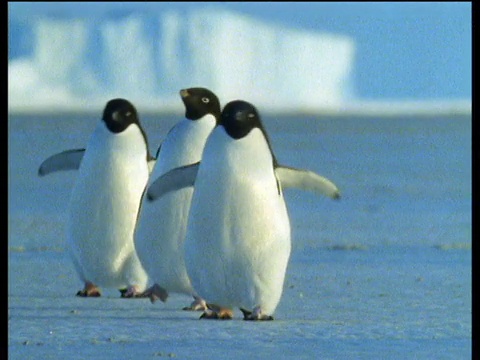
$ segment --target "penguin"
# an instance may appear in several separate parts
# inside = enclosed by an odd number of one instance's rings
[[[145,294],[153,302],[158,298],[165,302],[169,292],[173,292],[193,296],[194,300],[190,306],[184,307],[184,310],[206,310],[206,302],[197,295],[192,287],[186,270],[184,258],[184,241],[191,198],[193,192],[193,188],[184,188],[171,193],[154,203],[143,200],[141,206],[134,237],[136,250],[143,266],[154,285],[147,290]],[[221,109],[219,99],[211,90],[204,88],[197,87],[193,88],[182,89],[179,93],[185,107],[185,119],[178,122],[168,133],[157,152],[156,161],[150,179],[154,179],[175,168],[200,161],[201,156],[207,137],[219,121]]]
[[[283,188],[294,187],[326,195],[334,199],[340,199],[340,192],[333,182],[311,171],[280,165],[274,155],[266,132],[257,109],[250,103],[239,99],[226,104],[221,114],[220,122],[208,138],[200,162],[177,168],[152,181],[147,188],[147,200],[154,201],[177,188],[194,186],[185,240],[185,264],[193,287],[207,302],[208,308],[200,317],[205,319],[233,319],[233,308],[238,308],[242,311],[244,320],[273,320],[273,315],[282,295],[284,281],[291,250],[291,231],[289,217],[283,193]]]
[[[136,108],[128,100],[117,98],[107,102],[101,119],[90,138],[85,149],[68,150],[50,157],[42,163],[38,171],[39,177],[57,171],[78,169],[78,175],[71,194],[67,224],[67,247],[79,277],[84,284],[84,288],[78,292],[76,296],[89,297],[101,296],[101,287],[119,289],[123,297],[136,297],[145,290],[148,279],[134,248],[134,231],[141,199],[144,193],[153,159],[149,154],[147,137],[140,123]]]

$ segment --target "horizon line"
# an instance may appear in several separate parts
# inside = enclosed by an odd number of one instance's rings
[[[472,116],[472,98],[462,98],[460,99],[439,99],[417,100],[394,100],[354,99],[333,104],[321,104],[317,106],[307,105],[276,107],[271,107],[260,105],[256,106],[262,114],[280,116],[306,116],[317,115],[340,116],[382,116],[386,117],[409,116],[446,116],[457,115]],[[8,115],[32,115],[81,114],[97,113],[103,110],[104,104],[99,103],[86,105],[83,101],[75,104],[71,103],[59,103],[55,105],[51,103],[37,104],[12,104],[8,103]],[[134,101],[135,105],[140,113],[151,115],[163,115],[184,113],[182,106],[175,101],[167,101],[161,99],[150,99],[146,102],[140,101]]]

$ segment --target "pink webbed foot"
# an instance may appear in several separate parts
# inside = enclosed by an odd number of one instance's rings
[[[91,282],[86,281],[88,282],[85,282],[84,289],[77,292],[76,296],[83,297],[100,297],[101,295],[100,289],[94,284]]]
[[[214,319],[225,320],[229,320],[233,319],[233,312],[232,310],[227,308],[223,308],[219,306],[211,304],[207,304],[208,309],[200,316],[200,319]]]
[[[254,308],[252,312],[249,311],[241,308],[240,309],[244,316],[244,320],[251,320],[255,321],[264,320],[270,321],[275,319],[272,316],[268,315],[262,313],[261,308],[258,307]]]
[[[143,294],[146,292],[142,292],[138,290],[138,286],[134,285],[130,285],[125,289],[120,290],[121,294],[121,298],[143,298],[148,297]]]
[[[168,296],[168,292],[163,288],[157,284],[154,284],[154,285],[146,290],[142,293],[142,297],[148,297],[152,303],[156,302],[158,300],[162,300],[160,301],[165,302],[167,300]]]
[[[183,310],[190,311],[206,311],[208,308],[206,302],[202,298],[195,296],[194,297],[194,301],[190,304],[192,305],[183,308]]]

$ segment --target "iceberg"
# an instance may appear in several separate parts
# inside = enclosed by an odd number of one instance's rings
[[[248,16],[220,9],[207,9],[187,12],[167,10],[155,14],[127,13],[120,16],[83,17],[39,15],[24,24],[32,28],[19,34],[33,34],[33,50],[29,53],[9,58],[8,75],[9,111],[45,110],[98,111],[111,97],[126,97],[144,111],[181,111],[182,106],[177,92],[184,87],[200,86],[209,88],[218,94],[223,104],[230,100],[239,99],[249,100],[264,111],[300,110],[307,111],[328,107],[338,107],[354,95],[352,77],[355,54],[355,42],[350,38],[342,35],[310,32],[268,23]]]

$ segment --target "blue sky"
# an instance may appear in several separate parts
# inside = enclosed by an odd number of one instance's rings
[[[471,98],[472,89],[472,23],[470,2],[414,2],[410,3],[398,2],[330,2],[281,2],[215,2],[194,3],[190,2],[176,3],[134,3],[130,2],[118,3],[9,3],[9,16],[17,19],[26,18],[47,12],[68,15],[95,16],[114,9],[126,10],[155,11],[170,8],[190,10],[200,7],[214,6],[241,12],[264,20],[298,28],[332,32],[347,35],[354,39],[357,47],[354,79],[356,96],[366,99],[432,99]]]

